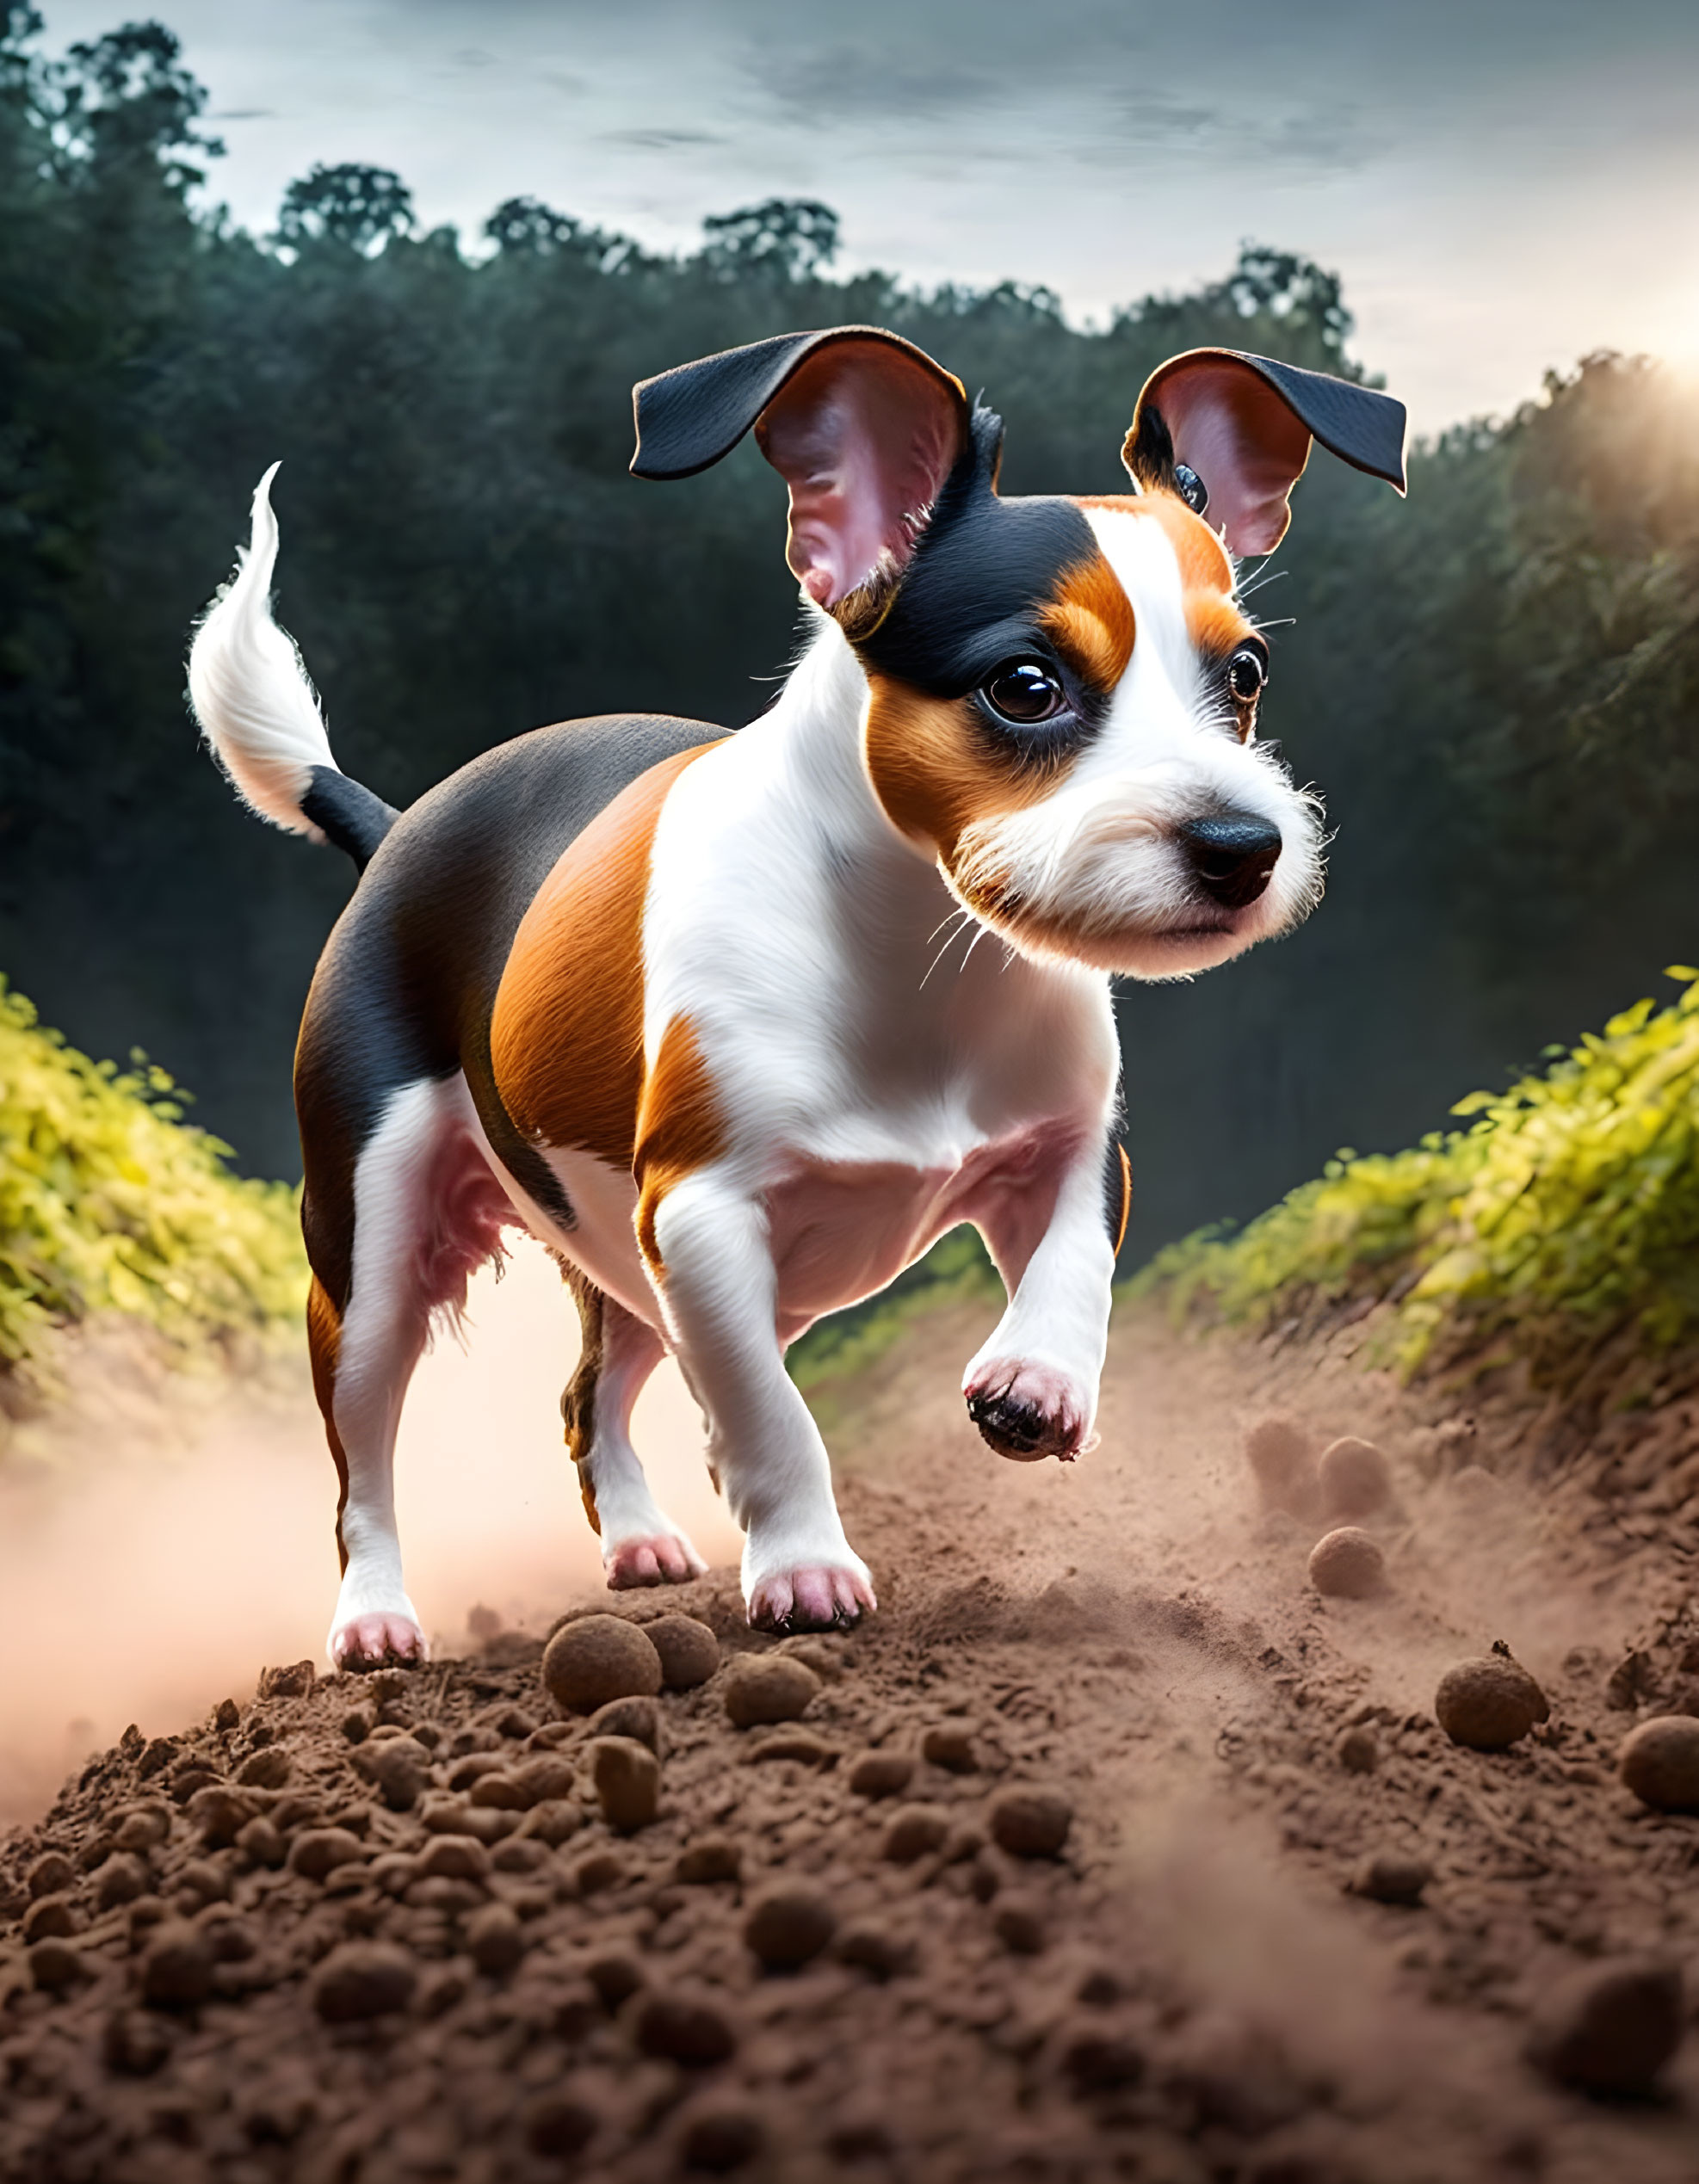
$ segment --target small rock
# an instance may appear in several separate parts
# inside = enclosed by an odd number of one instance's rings
[[[472,1784],[469,1800],[475,1809],[518,1813],[528,1809],[529,1801],[523,1787],[506,1768],[498,1768],[482,1774]]]
[[[322,1881],[336,1868],[363,1859],[365,1850],[358,1837],[340,1826],[304,1829],[293,1839],[287,1855],[288,1870],[307,1879]]]
[[[102,1912],[136,1900],[148,1891],[149,1880],[148,1871],[139,1858],[131,1854],[116,1853],[100,1867],[96,1887],[96,1904]]]
[[[234,1731],[240,1725],[240,1707],[233,1699],[226,1698],[219,1703],[213,1716],[213,1726],[221,1732],[227,1734]]]
[[[59,1894],[74,1885],[77,1878],[77,1869],[71,1860],[61,1852],[54,1850],[45,1853],[31,1865],[27,1876],[27,1890],[32,1900]]]
[[[977,1772],[979,1764],[969,1729],[961,1723],[948,1722],[927,1729],[922,1739],[922,1757],[930,1764],[956,1774]]]
[[[287,1848],[286,1839],[269,1818],[261,1816],[249,1822],[239,1829],[235,1839],[236,1846],[253,1864],[275,1870],[284,1864]]]
[[[785,1761],[823,1769],[834,1766],[841,1755],[839,1748],[803,1727],[781,1728],[755,1742],[744,1755],[751,1764]]]
[[[767,2132],[760,2113],[750,2105],[727,2098],[697,2109],[686,2121],[680,2140],[681,2156],[685,2169],[714,2174],[728,2174],[746,2165],[758,2156],[766,2144]]]
[[[524,1953],[525,1943],[519,1919],[509,1904],[497,1903],[485,1905],[467,1921],[465,1930],[467,1950],[480,1971],[490,1977],[504,1977],[513,1970]]]
[[[720,1650],[718,1638],[710,1626],[693,1617],[676,1613],[663,1615],[641,1626],[660,1657],[664,1687],[673,1692],[695,1688],[710,1679],[720,1665]]]
[[[1245,1436],[1245,1453],[1265,1505],[1301,1518],[1315,1513],[1319,1500],[1313,1441],[1307,1433],[1290,1419],[1271,1416],[1257,1422]]]
[[[674,1867],[674,1878],[682,1884],[695,1885],[738,1881],[741,1872],[741,1848],[733,1838],[722,1835],[706,1835],[691,1842],[680,1854]]]
[[[1642,1803],[1657,1810],[1674,1812],[1699,1811],[1699,1720],[1685,1713],[1653,1718],[1632,1731],[1621,1747],[1618,1767],[1622,1782]]]
[[[880,1843],[880,1856],[893,1863],[906,1864],[942,1848],[950,1832],[949,1814],[939,1807],[923,1804],[912,1804],[899,1808],[887,1824]]]
[[[625,1737],[599,1737],[590,1746],[593,1782],[603,1817],[609,1825],[621,1833],[632,1833],[652,1823],[658,1809],[662,1771],[655,1755],[646,1746]]]
[[[102,2035],[102,2051],[106,2066],[114,2072],[136,2076],[147,2076],[158,2070],[170,2054],[171,2038],[158,2019],[133,2009],[120,2008],[108,2019]]]
[[[121,1817],[114,1841],[115,1848],[127,1852],[145,1852],[164,1842],[170,1835],[171,1823],[168,1810],[162,1805],[149,1803],[130,1807]],[[194,1817],[195,1806],[191,1800],[190,1817]]]
[[[1322,1453],[1317,1469],[1325,1512],[1334,1521],[1350,1525],[1371,1516],[1391,1499],[1393,1484],[1390,1466],[1382,1452],[1371,1442],[1349,1435],[1334,1441]]]
[[[1529,2043],[1530,2057],[1552,2077],[1591,2094],[1621,2096],[1648,2094],[1681,2043],[1684,2027],[1683,1980],[1678,1967],[1659,1960],[1591,1968],[1556,1992],[1537,2019]]]
[[[227,1898],[230,1892],[230,1877],[221,1866],[207,1860],[190,1860],[178,1873],[176,1882],[179,1897],[188,1897],[202,1903]]]
[[[220,1785],[203,1787],[192,1797],[187,1810],[191,1824],[196,1828],[203,1842],[212,1848],[222,1848],[237,1840],[244,1828],[256,1817],[257,1802],[253,1797]]]
[[[704,2066],[725,2061],[737,2050],[737,2035],[729,2017],[715,2000],[683,1989],[649,1993],[639,2007],[634,2030],[638,2045],[645,2053],[690,2066]]]
[[[1461,1662],[1445,1672],[1436,1691],[1434,1710],[1441,1728],[1454,1743],[1486,1752],[1506,1749],[1549,1717],[1549,1705],[1535,1679],[1508,1654],[1495,1651],[1492,1656]]]
[[[577,1805],[563,1798],[551,1798],[533,1806],[520,1824],[520,1837],[534,1837],[552,1848],[557,1848],[584,1825],[584,1815]]]
[[[482,1842],[470,1836],[445,1835],[433,1837],[413,1863],[419,1878],[447,1878],[482,1884],[487,1880],[491,1868],[491,1853]]]
[[[213,1991],[214,1959],[208,1938],[200,1928],[183,1921],[170,1920],[158,1925],[144,1954],[141,1967],[142,1990],[145,2002],[154,2007],[191,2008],[207,2000]]]
[[[259,1680],[258,1696],[261,1700],[301,1697],[312,1692],[315,1680],[315,1666],[310,1658],[288,1666],[263,1670]]]
[[[371,1940],[346,1942],[331,1951],[314,1971],[310,1985],[311,2000],[319,2017],[328,2023],[355,2022],[405,2009],[412,1997],[418,1977],[414,1961],[406,1952],[391,1944]]]
[[[1432,1876],[1431,1863],[1418,1855],[1393,1852],[1381,1852],[1365,1857],[1356,1871],[1351,1885],[1354,1893],[1386,1904],[1407,1908],[1418,1906]]]
[[[410,1811],[430,1781],[430,1754],[412,1736],[405,1736],[369,1741],[359,1749],[358,1769],[376,1785],[391,1811]]]
[[[992,1919],[993,1931],[1012,1954],[1035,1956],[1042,1952],[1047,1934],[1040,1909],[1029,1898],[1010,1894],[998,1902]]]
[[[643,1971],[636,1958],[625,1949],[611,1949],[600,1952],[587,1960],[584,1971],[608,2013],[614,2013],[646,1984]]]
[[[288,1751],[280,1744],[266,1746],[249,1755],[238,1769],[236,1779],[239,1785],[271,1789],[281,1788],[287,1781],[292,1770]]]
[[[876,1919],[863,1918],[850,1924],[840,1934],[835,1953],[841,1961],[867,1971],[882,1979],[899,1975],[911,1968],[917,1954],[912,1940]]]
[[[991,1832],[998,1846],[1010,1855],[1029,1858],[1058,1856],[1066,1842],[1072,1819],[1072,1805],[1059,1793],[1026,1787],[1005,1789],[993,1800],[990,1809]]]
[[[1385,1589],[1386,1566],[1383,1551],[1372,1535],[1353,1526],[1344,1526],[1328,1532],[1313,1548],[1307,1564],[1308,1580],[1317,1591],[1329,1597],[1367,1599]]]
[[[577,1891],[581,1897],[589,1897],[620,1884],[627,1876],[627,1861],[618,1851],[609,1848],[592,1852],[579,1860],[573,1870],[573,1879]]]
[[[829,1898],[817,1890],[791,1882],[763,1889],[755,1898],[745,1918],[744,1931],[746,1945],[768,1969],[794,1970],[820,1953],[831,1940],[837,1921]]]
[[[800,1716],[822,1687],[819,1675],[800,1660],[775,1654],[738,1658],[727,1672],[724,1687],[724,1706],[729,1719],[739,1729],[789,1721]]]
[[[1378,1767],[1380,1757],[1379,1743],[1372,1731],[1359,1724],[1344,1731],[1335,1745],[1335,1754],[1340,1766],[1347,1772],[1361,1774],[1373,1774]]]
[[[587,1725],[590,1737],[618,1737],[641,1743],[658,1755],[659,1714],[655,1700],[646,1696],[633,1696],[615,1700],[596,1711]],[[570,1768],[570,1763],[556,1760],[553,1765]],[[645,1626],[646,1632],[653,1626]]]
[[[64,1895],[50,1895],[35,1898],[26,1913],[22,1924],[22,1937],[27,1944],[49,1938],[65,1938],[77,1932],[78,1922],[68,1897]]]
[[[589,2101],[569,2089],[555,2088],[535,2096],[522,2113],[522,2127],[527,2145],[536,2155],[556,2157],[568,2156],[581,2151],[594,2136],[602,2121],[597,2111]]]
[[[575,1619],[557,1630],[544,1650],[541,1666],[542,1681],[563,1712],[588,1714],[613,1700],[631,1696],[652,1696],[663,1687],[660,1654],[641,1627],[619,1616],[595,1613]]]
[[[89,1973],[90,1968],[75,1942],[58,1935],[44,1938],[28,1947],[26,1959],[34,1986],[43,1992],[60,1994]]]
[[[354,1706],[347,1710],[342,1718],[341,1732],[349,1743],[357,1746],[364,1743],[371,1735],[374,1724],[374,1718],[370,1709],[364,1706]]]
[[[876,1750],[867,1752],[856,1761],[849,1774],[849,1788],[856,1794],[873,1800],[899,1794],[909,1786],[915,1768],[912,1755],[897,1751]]]

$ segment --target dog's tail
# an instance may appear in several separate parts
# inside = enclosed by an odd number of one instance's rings
[[[188,658],[188,694],[195,718],[218,762],[250,809],[282,829],[342,848],[361,871],[398,816],[392,807],[337,769],[319,703],[294,642],[272,619],[269,598],[280,538],[269,491],[278,465],[264,474],[253,495],[251,543],[238,553],[236,574],[217,594],[197,626]]]

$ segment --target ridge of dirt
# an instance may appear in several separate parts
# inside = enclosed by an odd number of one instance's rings
[[[1179,1339],[1146,1313],[1121,1314],[1113,1331],[1098,1450],[1069,1468],[999,1462],[961,1417],[955,1367],[979,1342],[983,1306],[917,1325],[831,1428],[849,1533],[875,1570],[881,1612],[856,1632],[780,1643],[821,1676],[800,1721],[737,1731],[722,1701],[727,1674],[657,1701],[662,1791],[654,1823],[621,1836],[600,1818],[591,1783],[596,1726],[555,1719],[532,1639],[502,1633],[475,1657],[374,1679],[279,1680],[172,1740],[129,1739],[91,1763],[41,1823],[0,1845],[0,2181],[219,2180],[244,2184],[738,2175],[751,2179],[1146,2179],[1150,2184],[1431,2184],[1529,2176],[1552,2184],[1675,2184],[1699,2170],[1699,2055],[1683,2050],[1653,2099],[1604,2105],[1554,2088],[1523,2058],[1529,2025],[1572,1971],[1654,1956],[1699,1971],[1699,1820],[1646,1813],[1614,1780],[1615,1747],[1636,1718],[1699,1701],[1699,1602],[1658,1512],[1691,1447],[1664,1420],[1657,1467],[1584,1446],[1535,1476],[1552,1437],[1514,1391],[1409,1394],[1360,1365],[1360,1330],[1305,1346]],[[1391,1460],[1396,1502],[1372,1520],[1392,1576],[1382,1599],[1324,1601],[1304,1581],[1319,1524],[1263,1513],[1241,1453],[1245,1428],[1271,1410],[1375,1441]],[[1506,1754],[1454,1748],[1431,1718],[1438,1674],[1502,1638],[1541,1680],[1553,1719]],[[714,1626],[726,1662],[765,1652],[724,1572],[667,1594],[596,1599],[639,1619],[679,1607]],[[1017,1856],[994,1840],[998,1797],[1016,1786],[1062,1796],[1072,1818],[1060,1856]],[[417,1740],[420,1796],[397,1811],[361,1770],[381,1727]],[[778,1885],[803,1897],[751,1933],[832,1936],[795,1970],[766,1970],[745,1933],[751,1912]],[[1419,1856],[1433,1876],[1413,1908],[1350,1892],[1365,1859]],[[400,2005],[339,2020],[333,1972],[367,1944],[366,1996]],[[226,1786],[270,1824],[237,1844],[201,1839]],[[900,1790],[867,1796],[866,1753],[913,1761]],[[191,1967],[177,2002],[158,1990],[164,1924]]]

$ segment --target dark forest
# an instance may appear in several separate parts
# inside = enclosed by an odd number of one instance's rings
[[[1335,278],[1293,251],[1249,245],[1223,277],[1188,294],[1135,299],[1102,329],[1076,329],[1043,289],[916,290],[880,274],[836,279],[837,220],[825,206],[778,200],[710,220],[694,254],[664,258],[529,199],[496,207],[479,236],[418,229],[404,180],[377,168],[316,169],[289,188],[274,233],[255,237],[197,207],[217,150],[170,33],[134,25],[47,62],[36,17],[11,0],[0,38],[0,969],[80,1046],[120,1056],[139,1046],[197,1090],[196,1114],[256,1174],[298,1173],[289,1095],[291,1042],[312,965],[351,880],[343,860],[257,827],[196,747],[182,693],[190,622],[229,570],[258,475],[280,458],[281,619],[303,645],[344,768],[398,804],[499,739],[571,714],[655,707],[735,724],[760,708],[794,639],[794,589],[782,561],[784,489],[751,448],[686,484],[629,479],[633,381],[694,356],[788,329],[872,320],[917,340],[1006,417],[1005,492],[1117,490],[1120,441],[1144,377],[1174,351],[1218,342],[1355,376],[1351,315]],[[1335,835],[1327,901],[1300,935],[1189,987],[1127,990],[1121,1006],[1137,1205],[1128,1261],[1199,1223],[1254,1213],[1337,1150],[1398,1145],[1641,990],[1695,948],[1693,842],[1699,786],[1690,725],[1699,672],[1699,403],[1646,361],[1598,355],[1549,379],[1544,398],[1509,420],[1461,427],[1413,455],[1409,503],[1321,459],[1297,492],[1293,532],[1255,594],[1276,657],[1264,728],[1325,796]]]

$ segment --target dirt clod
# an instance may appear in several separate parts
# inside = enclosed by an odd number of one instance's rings
[[[929,1854],[942,1849],[950,1834],[950,1815],[941,1807],[913,1803],[899,1808],[887,1822],[880,1841],[880,1857],[890,1862],[906,1865]]]
[[[710,1996],[683,1987],[649,1993],[639,2005],[633,2029],[638,2045],[645,2053],[689,2066],[700,2067],[723,2062],[734,2053],[738,2042],[732,2020],[720,2003]]]
[[[1344,1731],[1336,1743],[1335,1755],[1339,1765],[1348,1773],[1362,1774],[1373,1774],[1380,1762],[1380,1747],[1374,1732],[1365,1726],[1356,1725]]]
[[[524,1953],[525,1944],[521,1923],[514,1909],[506,1903],[489,1903],[476,1912],[466,1922],[464,1931],[467,1950],[480,1971],[490,1977],[504,1977],[516,1967]]]
[[[1638,1725],[1624,1741],[1618,1758],[1622,1781],[1642,1803],[1657,1810],[1674,1812],[1699,1811],[1699,1718],[1680,1714],[1656,1717]]]
[[[1318,1463],[1318,1477],[1325,1513],[1335,1523],[1355,1524],[1374,1515],[1391,1500],[1393,1489],[1391,1468],[1383,1453],[1371,1442],[1350,1435],[1331,1442],[1324,1451]]]
[[[1446,1670],[1436,1690],[1434,1712],[1443,1731],[1455,1743],[1488,1752],[1507,1749],[1549,1717],[1549,1704],[1535,1678],[1507,1654],[1498,1654],[1466,1660]]]
[[[1143,2050],[1130,2037],[1093,2021],[1064,2028],[1058,2040],[1058,2053],[1061,2069],[1076,2093],[1083,2095],[1130,2088],[1139,2084],[1146,2071]]]
[[[80,1950],[71,1940],[59,1936],[50,1936],[37,1941],[27,1950],[27,1959],[34,1986],[44,1992],[60,1993],[86,1975],[89,1968]]]
[[[1000,1848],[1010,1854],[1021,1858],[1055,1857],[1063,1850],[1072,1822],[1072,1805],[1060,1793],[1029,1787],[1014,1787],[1000,1792],[990,1807],[991,1835]]]
[[[1034,1957],[1042,1952],[1046,1937],[1044,1921],[1038,1904],[1026,1897],[1010,1894],[1003,1896],[998,1903],[992,1918],[993,1932],[1012,1954]]]
[[[915,1767],[912,1756],[902,1752],[880,1750],[865,1753],[854,1762],[848,1777],[849,1787],[854,1794],[874,1800],[899,1794],[910,1784]]]
[[[31,1865],[27,1874],[27,1891],[32,1900],[57,1894],[73,1886],[77,1878],[77,1870],[71,1860],[57,1850],[46,1853]]]
[[[1254,1424],[1245,1437],[1245,1453],[1265,1506],[1301,1518],[1311,1518],[1319,1511],[1319,1496],[1313,1443],[1309,1434],[1294,1421],[1282,1416],[1269,1416]]]
[[[650,1824],[655,1817],[660,1798],[661,1768],[653,1752],[635,1740],[621,1737],[599,1737],[590,1747],[593,1782],[604,1820],[620,1833],[633,1833]]]
[[[658,1755],[660,1731],[659,1711],[654,1700],[646,1696],[633,1696],[614,1700],[596,1711],[587,1725],[590,1737],[613,1737],[639,1742]],[[558,1768],[569,1768],[569,1763],[558,1760],[549,1762]]]
[[[364,1857],[364,1847],[352,1832],[339,1827],[304,1829],[294,1837],[289,1848],[287,1862],[290,1871],[312,1880],[324,1880],[331,1871]]]
[[[821,1891],[802,1885],[788,1883],[769,1886],[758,1893],[750,1907],[743,1927],[745,1942],[755,1956],[769,1970],[794,1970],[819,1955],[831,1941],[837,1922],[832,1903]]]
[[[722,2101],[701,2107],[687,2119],[679,2145],[685,2169],[713,2174],[726,2174],[745,2166],[758,2156],[766,2143],[766,2129],[759,2112],[744,2103]]]
[[[800,1718],[823,1687],[820,1676],[800,1660],[775,1654],[738,1659],[726,1673],[723,1694],[725,1711],[734,1726],[742,1729],[789,1721]]]
[[[674,1869],[676,1879],[684,1885],[701,1885],[738,1881],[741,1873],[742,1855],[738,1844],[728,1835],[712,1834],[697,1838],[680,1853]]]
[[[1386,1565],[1383,1550],[1371,1534],[1354,1526],[1343,1526],[1328,1532],[1313,1548],[1307,1564],[1308,1580],[1318,1592],[1332,1598],[1368,1599],[1385,1589]]]
[[[139,1859],[130,1854],[117,1852],[101,1866],[96,1885],[97,1908],[102,1912],[134,1901],[147,1891],[149,1878],[147,1870]]]
[[[1386,1904],[1410,1908],[1418,1904],[1433,1875],[1430,1861],[1417,1854],[1383,1850],[1368,1855],[1358,1866],[1351,1884],[1354,1893]]]
[[[642,1626],[661,1660],[664,1687],[671,1691],[689,1690],[705,1683],[717,1672],[721,1660],[719,1641],[712,1628],[692,1616],[670,1613]]]
[[[412,1998],[418,1977],[414,1959],[401,1948],[382,1941],[361,1940],[347,1942],[332,1950],[314,1972],[310,1989],[312,2002],[319,2017],[328,2023],[349,2023],[372,2019],[405,2008]]]
[[[922,1756],[930,1764],[951,1773],[967,1774],[978,1771],[979,1762],[970,1729],[960,1722],[948,1722],[929,1728],[922,1738]]]
[[[631,1696],[654,1696],[663,1687],[661,1657],[643,1629],[621,1617],[594,1613],[567,1622],[551,1637],[541,1659],[542,1682],[564,1712],[590,1714],[611,1700]]]
[[[150,2005],[169,2008],[192,2007],[207,2000],[212,1992],[215,1958],[205,1931],[182,1920],[168,1920],[158,1926],[143,1956],[140,1981],[144,1997]]]
[[[917,1953],[912,1939],[880,1919],[860,1918],[847,1925],[840,1934],[835,1953],[841,1961],[872,1973],[877,1978],[887,1979],[905,1972],[913,1967]]]
[[[395,1811],[411,1811],[431,1780],[431,1756],[425,1747],[411,1736],[371,1741],[361,1749],[359,1766],[381,1792],[386,1804]]]
[[[1631,2096],[1649,2092],[1680,2045],[1684,2027],[1683,1979],[1678,1967],[1663,1961],[1645,1961],[1588,1970],[1557,1992],[1537,2020],[1529,2046],[1533,2059],[1553,2077],[1590,2094]]]
[[[599,2127],[601,2119],[596,2108],[584,2098],[568,2089],[551,2089],[534,2098],[523,2111],[522,2126],[527,2146],[537,2155],[559,2158],[577,2154],[588,2145]]]

